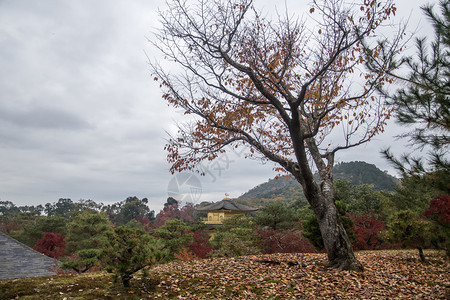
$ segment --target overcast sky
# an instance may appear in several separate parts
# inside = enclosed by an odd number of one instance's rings
[[[92,0],[0,0],[0,200],[11,201],[17,205],[34,205],[55,202],[60,198],[91,199],[97,202],[110,203],[124,200],[127,196],[148,197],[150,208],[159,211],[169,195],[196,202],[221,200],[226,192],[235,198],[256,185],[266,181],[275,175],[270,164],[262,165],[255,161],[244,160],[239,152],[231,153],[206,166],[211,172],[205,176],[171,176],[164,149],[166,131],[171,131],[178,116],[161,98],[161,92],[151,76],[146,56],[159,57],[147,41],[158,26],[157,9],[166,7],[163,1],[115,0],[96,1]],[[373,142],[339,154],[337,161],[363,160],[395,174],[379,153],[380,149],[391,145],[395,151],[402,152],[402,145],[392,137],[400,131],[393,124]],[[418,8],[426,1],[403,0],[398,3],[398,17],[410,17],[410,31],[417,29],[418,36],[433,34]],[[305,7],[292,0],[287,2],[290,12],[304,13]],[[255,6],[273,11],[271,1],[255,1]]]

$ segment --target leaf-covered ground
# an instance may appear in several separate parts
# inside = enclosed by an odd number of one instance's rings
[[[363,262],[365,268],[363,272],[349,272],[326,268],[326,258],[324,254],[286,254],[264,255],[222,259],[211,259],[186,262],[177,262],[157,266],[150,270],[148,278],[138,278],[132,281],[132,287],[127,290],[118,284],[114,284],[108,274],[100,272],[81,275],[68,275],[8,280],[0,280],[0,299],[118,299],[285,299],[397,299],[401,298],[418,299],[450,299],[450,277],[449,262],[444,254],[434,251],[427,251],[428,264],[419,263],[416,251],[372,251],[357,253],[358,259]]]

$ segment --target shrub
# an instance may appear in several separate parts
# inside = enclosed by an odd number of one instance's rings
[[[387,226],[388,230],[381,232],[380,237],[390,242],[401,242],[403,247],[413,247],[418,249],[420,259],[423,263],[426,260],[422,250],[429,245],[430,237],[430,222],[416,214],[408,210],[404,210],[397,213],[392,216]]]
[[[379,233],[387,227],[384,222],[378,221],[375,217],[374,212],[370,215],[362,215],[358,216],[348,215],[353,221],[354,225],[349,229],[356,234],[356,240],[353,246],[355,250],[370,250],[379,249],[382,245],[382,240],[378,238]]]
[[[193,235],[193,241],[191,245],[188,246],[190,250],[196,257],[201,258],[206,258],[208,254],[209,253],[214,250],[214,246],[213,248],[209,243],[209,235],[206,233],[198,231],[195,231]]]
[[[65,237],[61,234],[49,232],[42,233],[43,237],[37,241],[33,248],[35,250],[48,256],[56,259],[64,255],[65,249]]]

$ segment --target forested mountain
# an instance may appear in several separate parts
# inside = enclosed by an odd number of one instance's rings
[[[393,187],[398,183],[398,179],[382,171],[374,165],[360,161],[355,162],[346,162],[335,165],[334,172],[334,176],[335,180],[340,179],[348,179],[354,185],[368,184],[373,186],[373,190],[379,190],[394,191]],[[294,179],[283,176],[278,179],[272,179],[253,188],[239,197],[239,199],[244,200],[248,203],[253,205],[260,206],[266,202],[281,199],[291,202],[300,201],[306,203],[300,184]]]
[[[335,165],[334,170],[334,179],[346,179],[350,180],[353,185],[357,185],[366,184],[373,185],[373,190],[377,190],[394,191],[393,186],[399,184],[399,179],[392,176],[387,173],[382,171],[378,168],[375,165],[360,161],[354,162],[346,162]]]

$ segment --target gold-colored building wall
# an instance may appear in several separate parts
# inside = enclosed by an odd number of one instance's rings
[[[213,212],[208,212],[207,214],[207,218],[202,218],[203,223],[213,225],[222,224],[224,220],[225,220],[237,215],[242,215],[246,214],[244,212],[228,211],[215,211]]]

